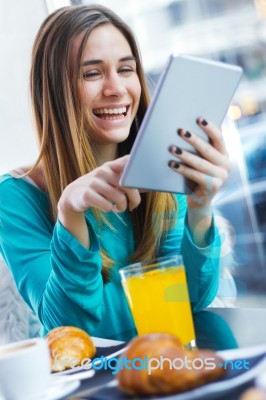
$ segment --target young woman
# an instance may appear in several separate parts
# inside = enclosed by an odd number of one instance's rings
[[[193,311],[202,310],[211,303],[218,290],[220,241],[211,209],[211,199],[227,177],[230,165],[221,133],[210,121],[199,118],[197,123],[209,137],[209,144],[177,124],[178,131],[184,141],[189,141],[202,157],[180,150],[173,144],[169,153],[169,166],[173,171],[173,181],[178,173],[195,181],[195,188],[192,196],[150,192],[141,194],[137,189],[126,189],[119,186],[119,180],[149,102],[148,90],[136,42],[130,28],[113,12],[103,6],[74,6],[60,9],[48,17],[41,26],[33,48],[31,76],[31,94],[40,154],[34,166],[21,168],[2,176],[0,182],[1,252],[13,275],[21,295],[38,317],[46,332],[56,326],[71,325],[81,327],[94,336],[127,340],[137,333],[120,282],[118,269],[137,260],[146,260],[159,256],[182,253],[185,262]],[[207,184],[210,176],[213,184]]]

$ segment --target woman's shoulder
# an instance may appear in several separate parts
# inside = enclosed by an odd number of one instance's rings
[[[8,181],[13,184],[19,184],[20,181],[25,182],[25,181],[33,186],[38,189],[44,192],[46,191],[46,187],[43,172],[41,166],[38,166],[32,170],[32,166],[21,166],[23,167],[18,167],[11,170],[1,176],[0,177],[0,183],[2,183]]]
[[[8,187],[12,187],[14,184],[15,179],[14,178],[14,174],[13,176],[9,170],[8,172],[6,172],[1,175],[0,176],[0,191],[5,191]]]
[[[12,177],[9,173],[5,173],[1,175],[0,176],[0,185],[4,182],[12,178]]]
[[[49,203],[47,193],[42,190],[39,186],[43,187],[41,181],[37,179],[32,175],[24,177],[25,172],[27,172],[27,168],[15,168],[0,176],[0,212],[6,213],[6,215],[10,215],[19,214],[24,216],[38,213],[40,214],[44,213],[47,214],[47,210],[49,210]],[[33,179],[30,177],[33,176]]]
[[[48,198],[42,180],[39,178],[37,173],[33,174],[29,172],[29,175],[23,176],[31,169],[28,167],[20,167],[9,171],[0,177],[0,207],[11,208],[19,212],[27,212],[24,210],[35,209],[36,205],[40,208],[46,210],[47,208],[47,202]]]

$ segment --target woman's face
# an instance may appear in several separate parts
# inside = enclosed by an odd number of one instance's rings
[[[138,109],[141,91],[140,82],[136,70],[136,62],[129,45],[126,39],[119,30],[109,23],[94,29],[89,36],[86,44],[81,62],[81,76],[80,93],[84,107],[87,108],[92,117],[95,127],[90,130],[90,137],[96,144],[115,144],[120,143],[127,139],[129,134],[130,128]],[[74,49],[74,57],[77,51],[82,38],[75,40]]]

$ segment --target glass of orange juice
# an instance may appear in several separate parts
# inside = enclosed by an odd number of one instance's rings
[[[159,258],[146,262],[141,262],[133,264],[119,270],[122,280],[122,285],[137,329],[138,334],[155,333],[168,333],[176,335],[181,341],[186,348],[196,348],[195,334],[188,291],[186,276],[182,255],[174,255],[174,256]]]

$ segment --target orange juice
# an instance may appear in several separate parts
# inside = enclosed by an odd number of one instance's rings
[[[126,277],[122,282],[123,287],[139,334],[143,334],[155,332],[171,333],[179,337],[183,344],[186,345],[195,340],[195,335],[188,292],[185,271],[183,266],[174,265],[163,268],[157,268],[146,271],[144,266],[143,273]]]

